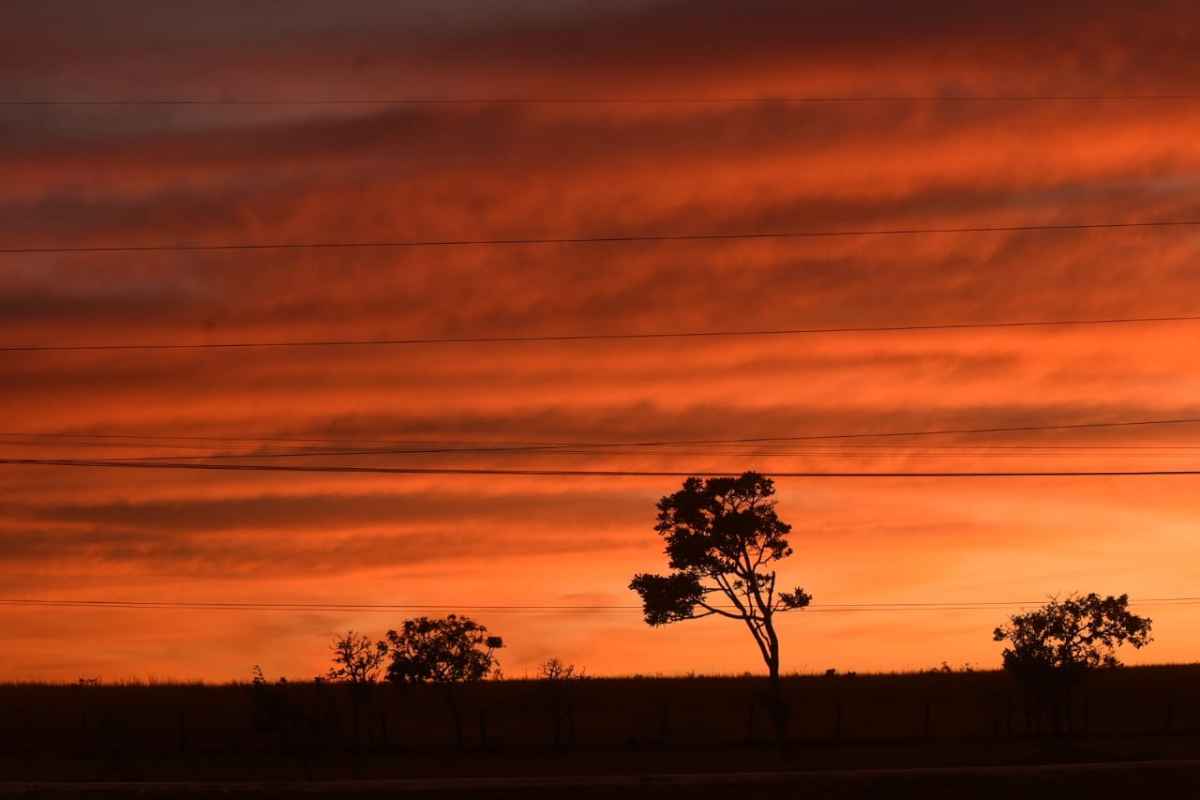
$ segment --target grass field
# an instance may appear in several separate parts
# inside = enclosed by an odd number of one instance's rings
[[[783,756],[772,746],[769,721],[757,699],[762,679],[728,677],[583,679],[564,682],[508,681],[477,684],[458,692],[463,735],[460,745],[444,693],[433,688],[378,686],[360,700],[356,735],[354,696],[344,685],[294,683],[281,686],[145,684],[91,686],[24,684],[0,685],[0,780],[332,780],[353,777],[398,778],[447,775],[551,775],[1021,764],[1082,761],[1185,759],[1200,755],[1200,665],[1127,668],[1096,673],[1076,696],[1062,735],[1051,735],[1049,720],[1027,712],[1020,691],[1000,672],[790,677],[784,685],[791,711],[790,746]]]
[[[1125,799],[1136,793],[1157,797],[1195,797],[1200,790],[1200,760],[1110,763],[1106,764],[1058,764],[1031,766],[904,769],[668,775],[577,776],[568,778],[482,779],[467,778],[306,782],[176,782],[170,783],[0,784],[0,797],[107,800],[125,797],[272,800],[313,795],[324,799],[402,797],[408,800],[474,798],[553,798],[562,796],[685,798],[703,800],[736,796],[744,800],[777,800],[790,797],[813,798],[947,798],[1076,797]]]

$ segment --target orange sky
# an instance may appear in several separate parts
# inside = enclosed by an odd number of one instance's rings
[[[652,233],[988,226],[1200,219],[1200,107],[1166,99],[1119,102],[700,103],[405,106],[0,106],[0,247],[93,246],[175,243],[554,237]],[[657,97],[1092,95],[1189,93],[1200,78],[1195,10],[1186,2],[1057,4],[913,3],[716,3],[505,3],[505,13],[480,13],[477,2],[354,3],[333,21],[326,2],[295,0],[284,17],[272,3],[215,2],[185,10],[140,0],[91,9],[63,0],[19,7],[0,50],[0,94],[5,100],[122,98]],[[375,349],[0,354],[0,431],[425,442],[609,442],[1032,425],[1199,416],[1194,323],[1097,328]],[[2,345],[607,333],[1195,314],[1200,230],[1174,228],[789,240],[434,249],[0,256]],[[662,568],[653,504],[679,481],[644,478],[419,477],[102,470],[0,466],[0,597],[469,604],[629,604],[632,573]],[[821,603],[1022,600],[1075,590],[1153,597],[1196,594],[1200,548],[1193,535],[1197,478],[1166,479],[779,481],[779,503],[797,553],[780,571]],[[330,635],[351,626],[378,635],[402,618],[377,614],[39,610],[0,607],[0,678],[247,677],[251,665],[301,678],[324,670]],[[681,448],[665,452],[309,457],[302,464],[760,471],[1195,468],[1200,425],[833,444]],[[477,613],[509,642],[505,671],[518,676],[553,654],[602,673],[760,670],[745,631],[712,619],[651,631],[635,613]],[[888,669],[999,661],[989,634],[1002,612],[798,613],[784,621],[784,670]],[[254,443],[65,441],[24,444],[8,436],[5,457],[125,457],[254,452]],[[1130,660],[1196,660],[1199,607],[1147,607],[1158,641]]]

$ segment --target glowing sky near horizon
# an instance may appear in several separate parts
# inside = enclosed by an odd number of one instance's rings
[[[1200,219],[1200,104],[1188,99],[967,102],[946,99],[856,103],[736,103],[373,105],[7,105],[0,107],[0,247],[31,247],[294,241],[565,237],[618,234],[993,226]],[[475,2],[435,3],[323,2],[125,3],[16,2],[0,37],[0,99],[710,98],[1183,95],[1198,85],[1200,17],[1188,2],[1131,3],[833,2],[519,2],[491,12]],[[1196,323],[801,337],[347,349],[0,354],[1,432],[425,442],[610,442],[1032,425],[1200,416]],[[0,255],[0,344],[184,343],[284,339],[510,336],[1159,316],[1197,313],[1200,229],[1176,228],[780,240],[319,251]],[[0,598],[487,604],[631,604],[630,575],[663,568],[653,506],[678,480],[163,472],[0,466]],[[797,552],[780,571],[823,603],[1023,600],[1076,590],[1158,597],[1199,594],[1198,478],[779,481],[779,507]],[[311,676],[325,669],[331,634],[352,627],[378,636],[403,617],[366,613],[0,609],[0,678],[245,677],[256,662],[271,675]],[[295,463],[663,470],[1181,469],[1199,465],[1200,424],[874,442],[575,453],[309,457]],[[506,638],[505,672],[518,676],[551,655],[585,666],[591,674],[760,670],[746,632],[712,619],[651,631],[634,612],[479,613],[473,615]],[[1004,612],[795,613],[784,622],[784,670],[920,668],[942,663],[998,664],[990,633]],[[4,457],[122,457],[254,452],[250,444],[7,439]],[[1182,661],[1200,658],[1199,607],[1146,607],[1158,640],[1132,661]]]

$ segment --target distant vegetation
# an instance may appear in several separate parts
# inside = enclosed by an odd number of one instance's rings
[[[736,478],[687,478],[678,492],[660,498],[655,529],[664,542],[669,574],[635,574],[629,587],[640,596],[646,623],[656,626],[713,616],[734,620],[747,628],[767,668],[768,692],[755,694],[747,712],[747,739],[754,739],[756,705],[765,709],[777,745],[783,749],[790,741],[789,727],[798,722],[783,687],[780,666],[781,647],[774,615],[806,608],[812,597],[800,587],[783,591],[773,566],[794,553],[787,539],[792,527],[777,516],[774,483],[762,474],[748,472]],[[1117,650],[1125,644],[1139,649],[1151,642],[1151,620],[1129,612],[1127,595],[1102,597],[1094,593],[1050,599],[1042,608],[1012,616],[1007,624],[993,629],[993,640],[1005,643],[1002,665],[1022,693],[1020,706],[1027,732],[1049,729],[1058,734],[1072,730],[1073,694],[1082,687],[1087,673],[1118,666]],[[504,642],[471,618],[452,614],[443,618],[416,617],[377,641],[351,630],[334,641],[329,681],[347,684],[351,701],[352,738],[358,748],[364,715],[373,712],[371,688],[382,675],[396,686],[433,685],[445,700],[457,750],[467,750],[466,714],[462,700],[464,687],[501,676],[496,654]],[[570,746],[576,741],[576,690],[572,687],[585,673],[574,665],[552,657],[539,667],[540,702],[546,703],[555,750]],[[479,742],[483,748],[490,742],[488,709],[478,710]],[[658,726],[659,740],[669,739],[673,725],[671,709],[664,706]],[[974,674],[970,667],[958,674],[945,662],[929,675]],[[1004,730],[1011,732],[1015,701],[1008,699]],[[854,680],[855,672],[839,675],[831,668],[824,678],[837,681]],[[928,732],[933,699],[926,699],[924,729]],[[843,709],[839,698],[835,726],[840,735]],[[254,683],[260,690],[266,683],[258,670]],[[276,702],[260,695],[259,704]],[[613,701],[628,708],[628,698]]]
[[[993,636],[995,641],[1008,643],[1002,654],[1004,669],[1015,677],[1025,690],[1027,705],[1050,711],[1056,731],[1061,728],[1064,713],[1069,713],[1071,692],[1082,684],[1088,673],[1102,667],[1113,668],[1120,665],[1116,652],[1125,643],[1137,649],[1151,643],[1152,621],[1128,611],[1128,595],[1101,597],[1094,593],[1086,595],[1071,595],[1061,600],[1053,598],[1041,608],[1011,617],[1009,624],[995,629]]]
[[[753,472],[735,478],[687,479],[680,490],[659,500],[656,530],[665,543],[669,574],[636,574],[629,587],[640,595],[646,622],[655,626],[716,615],[745,625],[766,665],[768,692],[745,678],[585,678],[585,669],[555,657],[542,662],[536,680],[502,680],[497,654],[505,642],[469,616],[412,617],[377,640],[353,629],[333,640],[329,672],[309,682],[271,681],[257,665],[247,686],[105,686],[90,677],[73,686],[0,686],[0,775],[29,778],[49,763],[56,777],[103,778],[171,763],[240,764],[254,776],[265,762],[292,776],[298,765],[307,778],[324,768],[362,773],[373,762],[388,769],[428,769],[429,754],[606,754],[603,764],[644,760],[658,770],[672,755],[738,749],[754,753],[766,739],[803,761],[833,744],[849,753],[857,746],[877,753],[916,743],[932,748],[928,760],[1020,761],[1042,757],[1031,743],[1050,733],[1059,741],[1106,742],[1126,756],[1146,757],[1147,736],[1168,750],[1200,743],[1200,667],[1117,670],[1119,648],[1150,644],[1152,621],[1129,612],[1127,596],[1070,595],[1009,619],[991,633],[1003,645],[1003,672],[943,667],[911,675],[865,676],[828,670],[823,676],[782,677],[775,614],[805,609],[811,598],[803,589],[781,590],[773,565],[791,555],[790,526],[777,517],[772,480]]]
[[[0,778],[39,777],[59,779],[194,777],[313,778],[536,770],[541,762],[575,773],[706,770],[735,762],[740,770],[779,764],[775,731],[758,698],[761,681],[735,677],[488,680],[458,686],[457,698],[463,723],[461,743],[442,688],[434,685],[374,684],[356,733],[354,688],[351,684],[294,680],[283,684],[268,674],[261,685],[0,685]],[[1191,757],[1200,746],[1200,667],[1134,667],[1097,670],[1073,695],[1058,732],[1042,708],[1026,705],[1026,695],[1010,674],[1000,671],[781,677],[782,693],[792,713],[787,763],[799,768],[970,763],[1018,763],[1050,758],[1077,759]]]

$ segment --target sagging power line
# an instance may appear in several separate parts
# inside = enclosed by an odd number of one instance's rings
[[[569,237],[531,237],[509,238],[379,240],[371,241],[275,242],[234,242],[211,244],[88,245],[71,247],[54,246],[0,247],[0,253],[5,255],[167,252],[262,251],[334,249],[482,247],[607,244],[656,242],[762,240],[950,234],[1167,228],[1200,226],[1200,220],[1155,220],[1135,222],[1096,222],[984,226],[747,232],[622,234]]]
[[[89,106],[347,106],[413,106],[614,105],[754,105],[784,104],[827,105],[890,103],[1090,103],[1187,101],[1200,99],[1198,94],[1168,93],[1164,94],[1061,94],[967,95],[843,95],[839,96],[797,95],[625,97],[617,96],[596,97],[536,96],[516,97],[397,97],[323,98],[213,97],[109,98],[37,98],[0,100],[0,106],[22,107]]]
[[[61,344],[57,345],[0,345],[0,352],[163,351],[390,346],[556,343],[704,338],[740,338],[797,336],[804,335],[873,334],[967,330],[1097,326],[1191,322],[1200,321],[1200,315],[1176,315],[1172,316],[921,324],[847,327],[803,328],[590,334],[488,336],[302,340],[178,343]]]
[[[0,607],[157,610],[329,612],[377,613],[483,611],[494,613],[625,613],[642,611],[642,606],[626,604],[497,604],[463,603],[457,604],[292,602],[144,601],[117,599],[52,599],[0,598]],[[990,610],[1036,606],[1046,602],[1042,600],[979,601],[827,603],[810,605],[804,613],[902,612]],[[1177,607],[1200,606],[1200,596],[1168,596],[1132,600],[1133,605]]]
[[[738,475],[742,470],[598,470],[416,467],[380,467],[341,465],[306,465],[203,463],[136,460],[104,460],[0,458],[0,465],[95,468],[265,472],[434,476],[483,476],[597,478],[654,478],[729,477]],[[1200,476],[1200,469],[1149,469],[1137,470],[945,471],[772,471],[772,478],[783,479],[1002,479],[1013,478],[1111,478]]]
[[[195,435],[134,434],[103,432],[94,433],[48,432],[0,432],[0,437],[58,440],[103,440],[107,441],[236,443],[360,445],[433,447],[438,452],[446,452],[453,445],[469,445],[453,449],[458,452],[488,452],[498,450],[509,451],[523,449],[537,450],[549,448],[654,448],[680,446],[759,444],[812,441],[926,437],[1114,429],[1200,424],[1200,417],[1168,418],[1029,425],[924,429],[892,431],[833,432],[806,434],[789,434],[732,438],[686,439],[652,439],[624,441],[521,442],[517,443],[489,442],[472,442],[461,440],[367,440],[347,438],[203,436]]]

